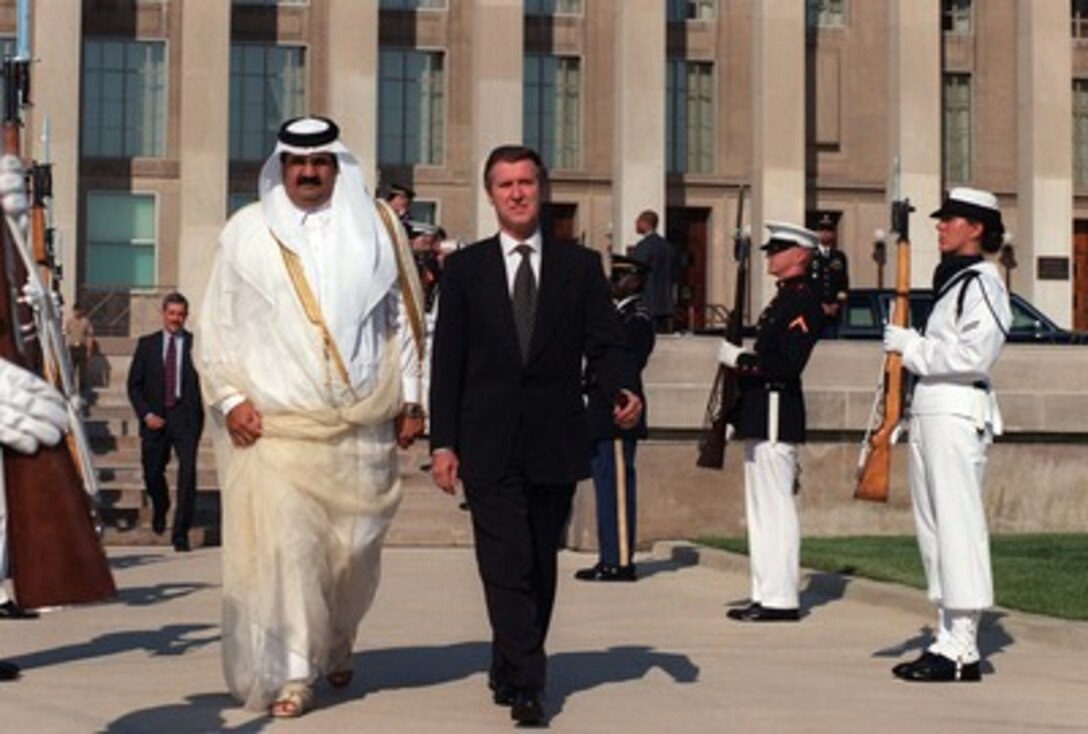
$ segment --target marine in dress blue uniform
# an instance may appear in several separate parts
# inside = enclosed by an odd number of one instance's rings
[[[728,610],[729,618],[744,622],[796,621],[800,618],[798,597],[800,529],[794,497],[797,477],[797,447],[805,440],[805,411],[801,374],[818,339],[823,319],[819,294],[811,286],[807,268],[819,241],[816,232],[789,223],[767,222],[771,237],[761,248],[766,255],[768,272],[777,278],[777,292],[760,316],[753,348],[743,349],[723,340],[718,359],[738,372],[739,399],[728,419],[738,437],[745,440],[745,493],[751,580],[751,598],[749,606]]]

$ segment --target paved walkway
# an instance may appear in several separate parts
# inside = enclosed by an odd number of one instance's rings
[[[572,552],[561,555],[562,580],[550,644],[549,705],[553,731],[587,733],[791,732],[968,733],[1088,731],[1088,624],[1056,622],[1001,610],[987,617],[983,640],[989,673],[981,684],[927,685],[900,683],[888,673],[894,661],[917,653],[931,614],[918,593],[823,574],[809,577],[801,625],[740,625],[724,619],[725,608],[747,596],[744,564],[728,556],[661,545],[641,566],[643,579],[631,585],[587,585],[571,580],[572,572],[592,559]],[[297,721],[279,722],[239,709],[225,693],[219,666],[219,550],[204,548],[183,556],[158,548],[113,548],[110,553],[122,595],[112,604],[54,612],[35,622],[0,621],[0,657],[17,660],[25,669],[21,681],[0,684],[0,729],[4,732],[110,733],[279,732],[502,732],[512,729],[507,710],[492,705],[485,689],[489,637],[470,548],[387,549],[382,590],[357,642],[355,683],[342,695],[319,687],[316,711]]]

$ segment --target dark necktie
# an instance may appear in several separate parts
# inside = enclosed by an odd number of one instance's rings
[[[530,259],[533,248],[526,244],[520,244],[514,249],[522,258],[515,276],[514,286],[512,298],[513,311],[523,362],[527,362],[530,348],[534,324],[537,293],[536,281]]]
[[[164,364],[165,374],[165,386],[166,384],[165,404],[166,408],[172,408],[176,403],[177,384],[176,347],[176,340],[173,334],[167,336],[168,342]]]

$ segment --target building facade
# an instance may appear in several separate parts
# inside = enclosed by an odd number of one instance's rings
[[[102,328],[124,331],[131,327],[134,304],[177,286],[198,304],[220,229],[232,211],[255,198],[257,173],[283,119],[310,112],[334,117],[375,189],[394,181],[418,192],[414,217],[442,224],[451,235],[467,242],[494,231],[494,219],[481,187],[482,162],[494,144],[524,141],[542,152],[552,173],[550,227],[595,248],[620,252],[634,244],[637,213],[656,209],[680,255],[677,275],[681,322],[702,326],[733,299],[733,240],[740,191],[745,190],[744,224],[758,241],[764,220],[833,221],[857,286],[892,282],[895,243],[877,244],[888,227],[888,202],[908,196],[917,208],[912,227],[912,283],[924,288],[937,258],[935,236],[928,217],[947,188],[963,183],[997,192],[1013,239],[1002,257],[1010,284],[1064,326],[1088,327],[1088,1],[1045,0],[323,0],[31,0],[32,104],[25,112],[24,154],[41,158],[45,129],[54,170],[54,219],[66,274],[65,295],[83,301]],[[9,53],[15,33],[16,0],[0,0],[0,34]],[[771,296],[771,283],[756,264],[752,311]]]

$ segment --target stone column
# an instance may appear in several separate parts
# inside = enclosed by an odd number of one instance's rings
[[[1017,33],[1017,226],[1014,238],[1021,267],[1030,269],[1022,282],[1031,283],[1030,300],[1061,326],[1069,328],[1072,323],[1072,105],[1071,71],[1072,55],[1068,4],[1018,0],[1016,17]],[[1040,258],[1055,258],[1066,263],[1066,278],[1040,280],[1037,262]]]
[[[938,0],[892,0],[888,4],[889,19],[888,68],[889,149],[887,196],[889,203],[897,196],[909,198],[916,211],[911,218],[911,284],[917,287],[928,287],[938,256],[935,230],[927,215],[939,207],[942,196],[941,133],[942,122],[941,29],[941,8]],[[895,243],[889,241],[888,263],[895,264]],[[894,267],[889,267],[887,285],[895,285]],[[894,174],[897,161],[899,175]]]
[[[765,221],[778,219],[804,225],[805,203],[805,3],[788,0],[752,0],[752,103],[753,107],[752,234],[753,247],[757,248],[766,238]],[[759,250],[754,248],[752,258],[752,295],[753,313],[757,313],[774,295],[773,278],[767,274]]]
[[[477,41],[473,43],[472,130],[472,156],[475,174],[471,183],[475,205],[474,229],[477,237],[489,236],[495,233],[497,226],[493,210],[482,185],[482,176],[487,156],[497,145],[522,142],[523,132],[522,120],[523,100],[524,36],[523,3],[519,0],[477,0],[474,10],[472,36]]]
[[[665,168],[666,121],[666,31],[665,4],[657,0],[626,0],[615,3],[614,34],[614,89],[625,92],[613,94],[612,250],[622,254],[626,246],[638,240],[634,230],[635,219],[642,210],[651,209],[657,212],[663,226],[666,216]],[[665,233],[665,227],[661,226],[658,233]]]
[[[379,7],[379,0],[328,0],[328,78],[325,83],[328,94],[328,115],[340,125],[343,143],[359,158],[367,185],[373,193],[377,182]]]
[[[229,147],[230,3],[203,3],[189,8],[181,14],[182,30],[180,35],[182,62],[180,66],[180,83],[179,149],[184,152],[180,159],[179,202],[178,287],[189,299],[192,316],[198,314],[214,256],[218,236],[227,214]]]
[[[35,105],[26,110],[26,127],[22,142],[23,159],[42,160],[44,152],[41,138],[47,120],[49,131],[49,158],[52,163],[53,191],[51,214],[63,272],[62,293],[67,303],[74,303],[78,278],[78,242],[80,118],[75,112],[80,106],[82,15],[81,4],[60,0],[38,0],[32,8],[31,65],[31,96]]]

